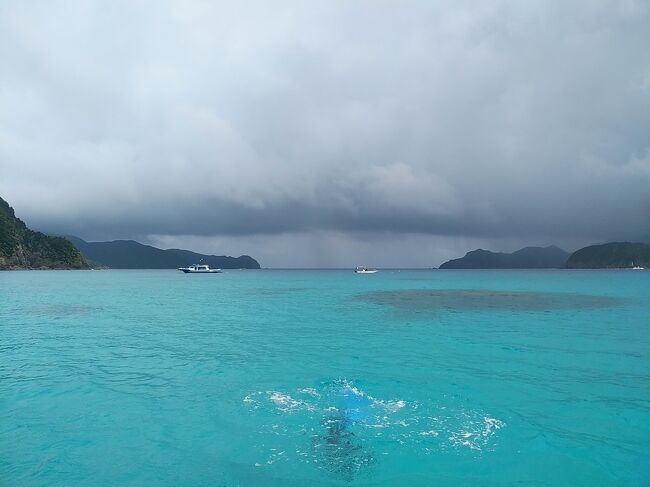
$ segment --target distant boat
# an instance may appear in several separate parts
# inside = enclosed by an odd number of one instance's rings
[[[354,271],[355,273],[368,274],[372,274],[378,272],[376,269],[372,269],[365,266],[357,266]]]
[[[197,264],[187,267],[182,267],[177,269],[185,273],[222,273],[221,269],[210,269],[209,265],[198,265]]]
[[[634,270],[644,270],[644,267],[636,265],[635,266],[633,262],[632,265],[632,267],[630,267]]]

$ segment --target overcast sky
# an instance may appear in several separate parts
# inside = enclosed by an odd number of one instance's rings
[[[596,1],[294,1],[215,2],[162,1],[0,2],[0,193],[30,226],[48,232],[74,234],[89,240],[129,238],[166,247],[181,247],[218,254],[252,254],[265,266],[434,266],[476,247],[510,251],[527,244],[557,244],[570,250],[586,243],[650,235],[650,1]]]

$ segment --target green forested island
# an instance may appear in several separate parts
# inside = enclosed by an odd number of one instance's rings
[[[472,251],[466,253],[464,257],[447,261],[440,266],[440,269],[523,269],[546,268],[563,268],[570,254],[555,246],[548,247],[527,247],[512,253],[491,252],[487,250],[479,249]]]
[[[4,199],[0,198],[0,270],[15,269],[88,269],[88,264],[80,252],[65,238],[48,236],[42,233],[30,230],[23,221],[16,217],[13,209]]]
[[[650,267],[650,245],[642,243],[617,242],[598,245],[592,245],[581,249],[573,253],[569,258],[566,264],[567,268],[579,269],[600,268],[629,268],[635,266]]]
[[[615,242],[604,244],[587,246],[570,254],[555,246],[545,247],[527,247],[512,253],[493,252],[481,249],[468,252],[464,257],[447,261],[441,265],[439,269],[512,269],[557,268],[580,269],[629,268],[635,266],[650,268],[650,245],[643,243]]]
[[[173,269],[199,263],[206,264],[213,268],[232,269],[260,269],[260,264],[250,256],[245,255],[237,257],[208,255],[201,254],[186,250],[178,249],[170,249],[166,250],[147,245],[131,240],[120,240],[104,242],[87,242],[79,238],[66,236],[87,259],[104,266],[117,269]]]

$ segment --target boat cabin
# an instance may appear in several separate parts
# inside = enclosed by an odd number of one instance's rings
[[[189,266],[190,271],[191,270],[198,271],[207,271],[209,270],[209,266],[207,265],[191,265],[193,266]]]

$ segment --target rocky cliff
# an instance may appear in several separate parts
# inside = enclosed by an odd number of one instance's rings
[[[0,198],[0,270],[15,269],[88,269],[88,264],[82,255],[70,242],[63,238],[48,236],[42,233],[30,230],[23,221],[16,217],[13,209],[4,199]]]

